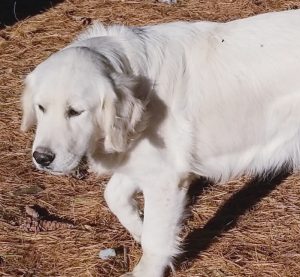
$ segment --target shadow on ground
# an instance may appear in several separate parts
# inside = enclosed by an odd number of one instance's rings
[[[254,178],[247,183],[237,192],[221,206],[213,217],[207,222],[203,228],[193,230],[186,238],[184,244],[184,251],[181,257],[178,258],[177,263],[179,265],[186,260],[191,261],[197,258],[201,252],[206,250],[225,232],[235,227],[237,223],[238,219],[264,198],[269,195],[272,191],[290,175],[287,170],[283,170],[274,176],[274,174],[263,177],[265,178],[259,177]],[[203,192],[206,188],[212,185],[212,183],[204,179],[199,179],[191,185],[189,192],[190,200],[190,206],[194,204],[196,200]]]
[[[27,17],[29,17],[42,12],[50,8],[63,1],[64,0],[0,0],[0,29],[6,26],[12,25],[16,22],[21,20]]]

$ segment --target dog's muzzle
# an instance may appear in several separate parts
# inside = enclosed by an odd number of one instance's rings
[[[33,157],[37,163],[38,164],[43,167],[47,167],[48,166],[52,163],[55,158],[55,154],[48,148],[44,147],[38,147],[33,153]]]

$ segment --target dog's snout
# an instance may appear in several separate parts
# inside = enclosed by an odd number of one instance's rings
[[[38,147],[33,153],[33,157],[38,164],[42,166],[48,166],[51,164],[55,157],[55,155],[50,149],[42,147]]]

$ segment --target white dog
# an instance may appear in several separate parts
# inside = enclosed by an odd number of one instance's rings
[[[266,14],[226,23],[201,22],[189,23],[182,22],[142,27],[113,26],[106,28],[99,24],[94,25],[69,46],[54,54],[38,66],[26,79],[26,86],[23,98],[23,116],[22,129],[27,130],[37,122],[36,135],[33,146],[33,160],[38,168],[55,173],[67,174],[77,167],[83,156],[87,155],[91,168],[98,173],[113,173],[105,192],[105,198],[109,207],[124,226],[143,247],[143,256],[133,271],[123,276],[148,277],[162,277],[167,266],[180,251],[178,236],[185,205],[186,186],[193,176],[205,176],[221,182],[246,173],[255,174],[276,169],[287,163],[296,170],[300,164],[300,10]],[[142,222],[132,196],[138,191],[142,191],[145,199],[144,218]]]

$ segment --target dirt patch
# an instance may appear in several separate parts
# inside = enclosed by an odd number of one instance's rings
[[[139,25],[177,20],[213,20],[225,21],[270,11],[300,8],[300,1],[268,0],[226,0],[219,1],[181,0],[175,5],[166,5],[151,1],[68,0],[43,13],[0,30],[0,206],[0,276],[118,276],[134,266],[140,256],[141,250],[109,211],[103,199],[103,191],[107,178],[97,178],[91,175],[82,180],[72,177],[62,177],[52,176],[36,171],[32,166],[30,155],[33,133],[23,134],[19,131],[21,113],[19,100],[23,77],[50,54],[66,45],[80,31],[93,20],[100,20],[106,24],[117,23]],[[183,256],[177,271],[177,277],[269,276],[300,276],[300,175],[290,175],[276,180],[264,182],[241,179],[222,185],[212,185],[201,181],[191,189],[190,216],[183,229],[183,235],[186,239],[187,254]],[[72,228],[47,229],[40,232],[33,232],[29,229],[20,228],[20,222],[26,218],[25,207],[34,205],[44,208],[52,215],[66,222],[72,222]],[[121,254],[110,260],[101,260],[98,256],[99,251],[105,248],[127,249],[126,255]]]

